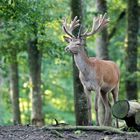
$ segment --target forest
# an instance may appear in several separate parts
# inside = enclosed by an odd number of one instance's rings
[[[79,73],[72,54],[65,52],[65,47],[69,44],[64,41],[65,34],[62,28],[62,23],[65,17],[68,23],[77,16],[83,26],[82,31],[86,31],[86,29],[91,29],[93,17],[106,14],[109,21],[107,26],[97,34],[87,37],[85,41],[85,49],[89,57],[94,57],[105,60],[112,60],[117,64],[120,70],[119,100],[133,100],[140,101],[140,0],[69,0],[1,0],[0,3],[0,126],[20,124],[25,125],[30,124],[38,126],[58,124],[83,125],[88,125],[88,114],[87,99],[85,96],[84,90],[79,78]],[[96,116],[93,103],[92,120],[94,126],[96,123]],[[93,92],[91,102],[94,103],[95,94]],[[78,35],[79,28],[73,34]],[[108,72],[108,77],[111,75]]]

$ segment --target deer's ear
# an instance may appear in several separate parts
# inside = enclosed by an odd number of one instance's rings
[[[68,43],[71,41],[73,40],[69,37],[65,36],[63,36],[64,40]]]

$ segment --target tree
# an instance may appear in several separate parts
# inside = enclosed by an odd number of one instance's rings
[[[137,62],[138,50],[138,38],[139,20],[139,16],[138,11],[139,9],[138,4],[138,0],[128,0],[127,5],[127,29],[126,46],[127,47],[126,50],[127,53],[126,58],[126,94],[128,99],[131,100],[136,99],[138,98],[137,93],[137,74],[136,76],[137,68]]]
[[[79,78],[79,73],[78,69],[75,64],[74,59],[73,60],[73,76],[74,92],[74,97],[75,109],[76,125],[89,125],[89,122],[88,117],[89,113],[87,104],[87,99],[85,95],[84,90]],[[81,24],[83,24],[84,13],[83,6],[84,3],[83,0],[79,0],[75,1],[76,0],[71,0],[71,6],[72,16],[72,20],[77,15],[80,20]],[[79,28],[77,28],[77,30],[73,33],[77,35],[79,30]]]
[[[100,35],[97,36],[96,41],[96,56],[101,59],[105,59],[105,60],[109,59],[108,46],[108,33],[107,28],[105,28],[101,31]],[[97,13],[99,14],[103,14],[102,15],[106,13],[107,13],[107,4],[106,0],[96,0]],[[99,100],[98,106],[99,104],[99,115],[100,113],[99,123],[102,124],[104,120],[105,108],[103,104],[101,97]],[[110,123],[111,125],[111,120]],[[111,114],[110,115],[111,117]]]
[[[37,18],[35,15],[36,6],[34,2],[32,1],[28,2],[14,1],[9,1],[9,3],[5,1],[4,3],[3,1],[3,14],[6,14],[3,17],[6,20],[5,25],[6,26],[7,24],[7,28],[4,28],[6,31],[5,39],[7,39],[7,45],[5,42],[4,47],[6,46],[7,48],[8,55],[6,56],[10,58],[10,73],[11,71],[10,79],[11,77],[10,83],[11,93],[11,97],[13,108],[13,109],[14,122],[19,123],[20,123],[19,99],[18,72],[18,68],[17,53],[22,51],[25,50],[25,45],[27,41],[26,35],[28,38],[28,40],[30,40],[28,52],[29,52],[29,61],[30,77],[32,85],[31,87],[32,89],[32,120],[33,124],[38,125],[42,125],[44,122],[42,118],[42,107],[40,87],[41,81],[40,77],[41,69],[41,57],[40,53],[38,49],[37,36],[37,29],[34,23],[35,19]],[[28,30],[29,31],[30,29],[30,33],[29,37],[27,31]],[[30,26],[27,27],[25,26],[29,23]],[[36,14],[40,14],[36,10]],[[28,14],[27,14],[28,12],[30,16],[27,16]],[[29,38],[33,38],[32,40]],[[26,12],[27,15],[25,15]]]
[[[34,37],[33,39],[29,41],[28,48],[27,53],[28,51],[28,60],[30,75],[30,81],[31,85],[30,90],[31,94],[32,110],[32,116],[31,118],[32,124],[39,126],[45,125],[44,124],[44,119],[42,111],[42,100],[41,83],[41,70],[42,54],[40,49],[39,51],[38,44],[38,36],[37,38],[38,32],[38,27],[36,22],[33,22],[32,26],[34,35]]]
[[[26,106],[22,101],[26,100],[27,103],[27,97],[29,89],[29,86],[33,94],[32,95],[32,120],[33,124],[39,125],[43,124],[42,116],[42,96],[43,90],[42,92],[40,88],[41,84],[41,73],[42,51],[48,57],[53,56],[60,53],[60,48],[63,48],[61,44],[63,40],[60,40],[60,35],[61,31],[57,27],[59,24],[59,19],[63,12],[62,6],[58,0],[56,5],[56,1],[48,1],[44,0],[38,1],[30,0],[32,1],[23,1],[19,0],[15,1],[8,1],[2,0],[1,2],[0,14],[2,18],[3,18],[0,22],[1,35],[0,40],[0,50],[1,48],[0,54],[6,58],[12,55],[11,53],[16,51],[19,57],[24,56],[24,61],[26,61],[26,53],[30,54],[29,55],[29,65],[23,67],[23,63],[21,61],[19,66],[20,70],[20,75],[26,75],[26,78],[20,77],[20,85],[19,89],[21,94],[20,98],[22,103],[21,105]],[[24,83],[29,83],[27,81],[28,73],[26,73],[29,67],[30,72],[29,76],[32,84],[26,85],[26,91],[23,88]],[[21,106],[22,116],[28,112],[28,115],[30,115],[26,108]],[[45,86],[48,84],[45,79]],[[48,74],[44,77],[48,79]],[[3,23],[3,19],[6,20]],[[2,30],[1,27],[5,27]],[[26,51],[28,46],[28,52]],[[5,57],[5,51],[7,55]],[[25,69],[22,71],[21,73],[21,69]],[[10,54],[8,53],[10,49]],[[23,118],[23,123],[25,120]],[[58,29],[59,33],[57,34]],[[10,84],[12,85],[16,83]],[[24,93],[26,92],[26,96]],[[11,100],[15,101],[14,99]],[[58,38],[59,35],[59,40]],[[12,63],[14,62],[9,62]],[[9,80],[12,81],[14,80]],[[8,86],[10,85],[5,85]]]
[[[59,46],[60,46],[56,40],[55,39],[54,35],[52,35],[52,31],[50,31],[49,27],[52,21],[58,16],[60,16],[59,13],[54,10],[54,5],[57,3],[54,1],[49,1],[43,0],[41,1],[31,1],[29,2],[30,8],[30,10],[28,10],[29,16],[27,22],[30,26],[29,25],[29,29],[32,35],[32,37],[30,37],[28,44],[28,57],[30,76],[29,75],[31,84],[30,88],[31,90],[31,94],[32,110],[32,116],[31,120],[34,125],[40,126],[44,125],[44,118],[42,104],[42,97],[43,93],[41,89],[41,82],[42,78],[41,77],[41,72],[42,58],[44,51],[48,56],[49,52],[54,53],[52,48],[57,44]],[[58,14],[51,14],[53,13],[57,12],[56,13]]]
[[[42,112],[42,103],[41,86],[41,61],[42,55],[39,49],[38,50],[37,42],[37,38],[35,38],[35,39],[29,42],[28,51],[28,58],[30,74],[31,89],[32,109],[32,124],[39,126],[42,126],[44,124],[44,120]]]
[[[107,28],[103,29],[99,36],[96,38],[96,48],[97,52],[96,50],[97,57],[99,57],[101,59],[105,59],[105,60],[109,59],[108,50],[108,35]],[[107,13],[107,5],[106,0],[96,0],[97,10],[98,14],[102,14],[103,15],[105,13]]]
[[[19,72],[18,67],[17,52],[20,51],[20,46],[23,43],[21,43],[24,39],[21,37],[20,30],[22,28],[20,22],[17,24],[16,20],[17,20],[18,15],[14,13],[12,9],[13,9],[17,6],[13,7],[13,2],[9,2],[3,1],[1,3],[1,9],[0,14],[2,14],[1,19],[1,44],[0,48],[1,52],[1,55],[8,60],[8,64],[10,81],[10,91],[12,108],[13,116],[13,123],[16,124],[20,124],[21,122],[21,116],[19,102]],[[20,34],[17,34],[18,33]]]
[[[11,51],[10,68],[10,91],[12,104],[13,114],[13,123],[16,124],[20,124],[21,122],[20,112],[19,103],[19,78],[18,65],[17,58],[17,54],[16,50],[12,52]]]

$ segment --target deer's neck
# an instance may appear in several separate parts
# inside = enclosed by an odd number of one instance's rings
[[[81,47],[80,51],[76,54],[75,53],[74,58],[76,65],[81,73],[84,74],[84,75],[89,73],[90,66],[89,65],[90,61],[89,63],[89,59],[84,49],[84,47]]]

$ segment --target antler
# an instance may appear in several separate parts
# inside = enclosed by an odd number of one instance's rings
[[[77,20],[77,16],[72,20],[74,21],[70,21],[72,22],[68,25],[70,26],[67,25],[66,18],[64,19],[62,23],[62,27],[65,33],[69,35],[70,37],[75,38],[75,37],[72,33],[72,31],[80,25],[79,22],[79,20]]]
[[[106,13],[103,15],[101,15],[98,17],[93,18],[93,23],[92,28],[90,32],[88,32],[88,30],[84,33],[80,36],[83,36],[85,37],[90,36],[94,34],[102,29],[108,24],[109,21],[110,20],[105,18],[106,14]]]

